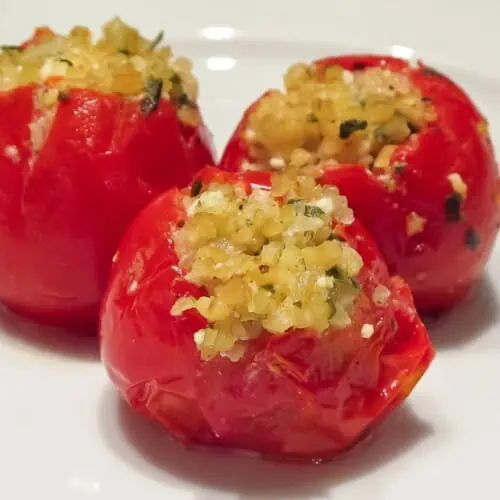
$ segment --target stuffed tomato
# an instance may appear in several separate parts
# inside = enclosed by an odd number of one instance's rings
[[[146,208],[127,231],[116,256],[110,284],[102,306],[100,327],[102,358],[111,379],[131,407],[163,425],[179,441],[248,450],[273,459],[325,460],[355,444],[384,416],[406,398],[432,361],[433,353],[426,330],[416,312],[408,286],[398,277],[391,278],[373,240],[356,220],[337,188],[316,186],[309,178],[302,178],[285,190],[267,173],[227,173],[207,167],[187,191],[169,190]]]
[[[81,325],[97,321],[99,303],[106,285],[112,256],[128,224],[147,203],[167,188],[186,185],[198,168],[213,161],[209,135],[202,121],[197,103],[197,83],[191,72],[190,61],[174,57],[169,48],[160,48],[161,35],[152,41],[142,38],[136,30],[115,19],[103,27],[103,37],[94,44],[88,29],[76,26],[67,37],[57,35],[47,28],[38,29],[30,40],[20,46],[3,46],[0,56],[0,300],[13,309],[40,321],[65,325]]]
[[[269,91],[248,109],[227,147],[221,162],[222,169],[233,170],[291,169],[307,172],[339,187],[357,216],[374,237],[388,264],[390,272],[401,276],[410,284],[418,309],[427,312],[439,312],[452,306],[464,297],[471,285],[481,274],[492,248],[499,222],[497,168],[485,119],[462,89],[445,76],[421,64],[415,67],[403,60],[387,57],[357,55],[327,58],[309,65],[298,64],[291,67],[285,77],[285,91]]]

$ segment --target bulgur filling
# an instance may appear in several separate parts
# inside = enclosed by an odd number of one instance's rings
[[[273,91],[263,98],[249,117],[248,124],[243,134],[249,144],[252,161],[245,166],[250,169],[279,169],[289,165],[296,167],[318,165],[326,160],[331,160],[341,163],[356,163],[363,164],[384,181],[403,170],[405,165],[391,162],[391,157],[397,145],[407,140],[415,133],[436,117],[432,103],[415,88],[405,74],[392,72],[380,67],[348,71],[337,65],[330,66],[323,71],[315,65],[295,64],[289,68],[284,78],[285,91]]]
[[[51,105],[66,98],[73,88],[87,88],[141,100],[141,109],[146,115],[154,110],[160,98],[169,99],[176,105],[180,119],[189,124],[196,125],[200,122],[196,104],[198,89],[190,61],[181,57],[176,58],[169,47],[161,47],[163,32],[152,41],[141,36],[138,31],[115,18],[102,27],[102,38],[93,43],[91,32],[86,27],[77,26],[66,36],[56,34],[47,28],[39,28],[34,40],[26,46],[2,46],[0,54],[0,90],[5,91],[28,84],[44,84],[48,90],[42,95],[42,104]]]
[[[180,298],[172,308],[172,315],[179,315],[190,309],[195,309],[209,322],[209,327],[196,332],[195,340],[203,359],[210,359],[219,354],[237,360],[244,354],[247,341],[260,335],[264,330],[273,335],[281,335],[293,328],[313,330],[319,334],[335,329],[345,328],[351,324],[350,314],[361,291],[356,279],[363,265],[362,257],[336,233],[338,223],[347,225],[353,222],[353,215],[346,202],[335,187],[305,186],[297,185],[284,194],[280,185],[281,179],[275,177],[272,190],[255,189],[248,195],[240,185],[211,184],[204,186],[196,182],[189,197],[184,200],[188,219],[175,235],[176,249],[181,267],[187,272],[186,279],[206,289],[208,295],[197,299],[190,297]]]

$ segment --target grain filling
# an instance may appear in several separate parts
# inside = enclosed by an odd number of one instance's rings
[[[244,354],[247,341],[262,334],[281,335],[292,329],[310,329],[321,335],[351,325],[351,314],[360,292],[357,277],[363,265],[362,257],[337,233],[341,226],[352,224],[353,216],[344,198],[335,187],[303,186],[297,185],[284,194],[280,185],[280,177],[274,177],[272,190],[255,189],[248,195],[240,185],[212,184],[205,186],[195,183],[194,196],[185,197],[187,220],[175,236],[176,250],[187,280],[205,288],[207,295],[201,298],[183,297],[174,304],[171,313],[177,316],[190,309],[195,309],[208,321],[208,327],[197,332],[194,338],[204,360],[218,355],[238,359]]]

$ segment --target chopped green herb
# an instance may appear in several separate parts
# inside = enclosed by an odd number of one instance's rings
[[[68,64],[68,66],[72,67],[73,66],[74,66],[73,62],[70,60],[66,58],[59,58],[59,61]]]
[[[304,215],[307,217],[321,217],[325,215],[325,212],[320,208],[316,206],[310,205],[306,205],[305,208]]]
[[[69,98],[69,91],[65,91],[61,90],[58,93],[58,97],[57,95],[58,100],[63,102],[68,100]]]
[[[192,101],[189,99],[188,95],[184,92],[177,98],[177,102],[179,106],[183,106],[188,107],[195,109],[197,108],[196,104]]]
[[[308,113],[306,117],[306,121],[311,123],[315,123],[318,122],[318,118],[312,113]]]
[[[163,83],[163,79],[149,79],[145,88],[146,96],[141,103],[141,110],[143,114],[148,115],[157,109],[162,93]]]
[[[376,140],[380,142],[390,142],[391,138],[389,134],[387,132],[384,126],[380,126],[375,129],[374,134]]]
[[[354,132],[363,130],[367,128],[367,121],[363,120],[351,119],[352,120],[347,120],[341,123],[339,133],[339,137],[342,139],[346,139],[350,137]]]
[[[474,228],[470,227],[466,230],[465,235],[465,243],[467,247],[471,250],[476,250],[480,243],[480,239],[478,234]]]
[[[196,180],[192,185],[191,190],[191,194],[190,192],[191,197],[195,197],[199,195],[202,189],[202,184],[201,180]]]
[[[175,86],[177,86],[182,84],[182,80],[179,74],[178,73],[174,73],[170,79],[171,83]]]
[[[393,165],[393,167],[396,173],[402,173],[407,167],[407,163],[405,162],[395,162]]]
[[[356,71],[364,70],[365,69],[367,65],[365,63],[359,62],[355,62],[353,65],[353,70]]]
[[[311,241],[314,237],[314,231],[310,230],[308,230],[304,232],[304,237],[307,238],[308,241]]]
[[[448,196],[445,201],[445,215],[447,222],[454,223],[458,223],[461,219],[461,212],[462,196],[458,193],[454,192]]]
[[[152,41],[150,46],[150,50],[153,51],[154,51],[159,44],[160,44],[163,39],[164,35],[164,30],[160,31]]]
[[[22,49],[20,46],[12,45],[1,45],[0,48],[4,51],[22,51]]]
[[[335,303],[335,296],[333,295],[332,294],[329,298],[331,309],[331,313],[329,317],[329,319],[332,319],[335,315],[337,311],[337,309]]]
[[[276,292],[275,291],[274,285],[270,284],[264,284],[266,285],[262,285],[262,288],[266,290],[271,292],[272,293]]]
[[[346,240],[344,237],[335,233],[331,233],[329,237],[328,236],[328,240],[332,241],[334,240],[342,242],[345,242]]]
[[[343,270],[338,266],[334,266],[332,267],[326,271],[326,275],[332,277],[333,277],[338,280],[341,280],[345,278],[345,274]]]
[[[298,198],[292,198],[294,199],[289,199],[287,202],[287,204],[295,204],[303,201],[302,199]]]
[[[409,121],[407,121],[407,125],[409,129],[412,134],[419,132],[419,127]]]

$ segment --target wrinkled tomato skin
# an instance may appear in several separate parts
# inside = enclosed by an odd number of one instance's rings
[[[500,222],[498,172],[491,142],[487,134],[479,132],[479,124],[485,120],[464,91],[446,77],[422,65],[413,69],[405,60],[369,55],[357,55],[326,58],[315,62],[320,69],[333,65],[339,65],[349,70],[380,66],[406,74],[423,95],[431,100],[437,113],[437,119],[397,147],[390,161],[407,164],[402,173],[396,174],[396,188],[392,192],[361,165],[341,165],[327,169],[323,179],[325,183],[337,185],[348,200],[356,215],[374,237],[388,264],[391,273],[402,276],[410,286],[418,309],[422,312],[437,313],[450,308],[462,299],[481,275],[492,249]],[[258,101],[247,110],[227,147],[219,166],[226,170],[239,170],[244,160],[250,159],[247,145],[241,134],[248,120],[249,112],[257,105]],[[453,193],[448,175],[457,172],[468,186],[467,195],[461,206],[461,216],[458,222],[448,222],[445,210],[446,199]],[[425,218],[426,223],[422,233],[407,235],[406,220],[411,211]],[[480,240],[477,248],[472,249],[465,241],[472,228]]]
[[[26,86],[0,94],[0,300],[16,311],[41,322],[70,326],[95,325],[103,292],[106,286],[112,257],[127,226],[145,205],[167,188],[186,185],[199,168],[212,161],[212,152],[204,125],[195,129],[181,125],[171,102],[162,100],[156,110],[146,117],[141,111],[139,102],[84,89],[73,89],[58,103],[56,114],[39,152],[32,149],[29,126],[40,116],[33,104],[38,87]],[[12,146],[18,149],[12,156]]]
[[[102,359],[112,381],[132,408],[159,422],[175,437],[185,443],[198,443],[252,451],[271,459],[310,461],[329,459],[356,443],[366,432],[405,398],[426,370],[434,355],[427,333],[415,310],[409,288],[400,278],[390,278],[380,254],[367,232],[356,222],[337,230],[363,257],[365,265],[358,279],[365,293],[352,320],[354,327],[322,336],[310,331],[293,330],[279,337],[265,334],[250,342],[245,356],[237,362],[218,356],[209,362],[201,360],[193,339],[195,331],[208,325],[196,311],[188,311],[179,317],[173,317],[169,311],[178,298],[187,295],[202,296],[204,291],[184,279],[172,241],[172,232],[184,222],[186,216],[180,193],[172,189],[149,205],[134,222],[123,239],[107,293],[102,306],[100,327]],[[248,189],[254,185],[269,186],[268,174],[229,174],[207,168],[200,175],[204,182],[242,182]],[[369,298],[378,283],[390,288],[391,298],[382,306],[375,306]],[[373,322],[376,331],[370,339],[360,337],[360,327],[365,322]]]

